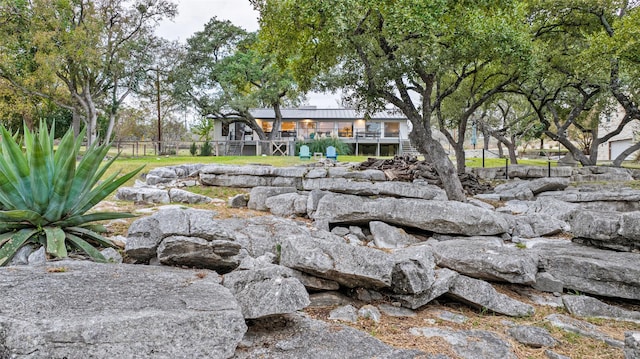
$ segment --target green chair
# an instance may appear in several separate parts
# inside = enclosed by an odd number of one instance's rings
[[[303,145],[300,147],[299,154],[299,158],[302,159],[310,159],[311,157],[309,148],[307,145]]]

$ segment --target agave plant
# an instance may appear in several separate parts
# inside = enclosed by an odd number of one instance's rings
[[[97,247],[114,247],[112,242],[100,234],[106,232],[105,227],[94,222],[99,221],[133,217],[128,213],[104,212],[87,213],[91,208],[140,171],[142,167],[119,177],[120,171],[103,179],[105,172],[117,157],[104,162],[110,144],[89,146],[79,162],[81,142],[76,140],[70,130],[64,135],[55,151],[53,141],[54,127],[50,132],[43,121],[36,133],[24,128],[24,152],[18,140],[12,136],[4,126],[0,126],[0,266],[6,265],[21,247],[28,244],[44,246],[49,256],[61,258],[67,256],[69,250],[81,250],[95,260],[105,262]]]

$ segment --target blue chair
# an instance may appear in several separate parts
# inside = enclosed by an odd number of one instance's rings
[[[310,159],[311,157],[309,148],[307,145],[303,145],[300,147],[299,154],[299,158],[302,159]]]
[[[326,158],[328,159],[332,159],[335,161],[337,161],[337,155],[335,147],[331,146],[328,146],[326,149]]]

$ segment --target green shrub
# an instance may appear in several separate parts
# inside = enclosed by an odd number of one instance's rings
[[[194,141],[191,145],[189,150],[191,155],[194,156],[198,155],[197,154],[197,146],[195,142]]]
[[[310,152],[312,154],[315,152],[326,154],[326,147],[332,146],[336,148],[336,153],[339,155],[348,155],[352,154],[352,149],[350,145],[335,137],[317,137],[309,141],[296,141],[296,155],[300,154],[299,153],[300,146],[305,145],[309,146]]]
[[[201,145],[200,150],[200,156],[211,156],[212,154],[212,148],[211,144],[207,141],[206,141]]]
[[[76,249],[85,252],[96,261],[107,262],[96,247],[114,247],[113,243],[99,234],[107,232],[104,226],[94,223],[98,221],[134,217],[127,213],[104,212],[86,213],[99,202],[140,171],[143,166],[120,177],[118,172],[101,179],[117,156],[107,162],[103,162],[111,144],[93,145],[87,149],[81,160],[77,163],[81,141],[76,141],[71,130],[64,135],[55,152],[53,144],[54,128],[49,132],[43,121],[37,133],[31,132],[24,126],[24,153],[20,144],[4,127],[0,126],[1,147],[0,160],[0,203],[4,209],[0,211],[0,266],[6,265],[21,247],[28,244],[44,246],[48,255],[60,258],[67,257],[68,251]]]

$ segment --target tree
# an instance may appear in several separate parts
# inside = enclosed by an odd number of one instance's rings
[[[97,138],[97,123],[100,107],[109,114],[110,121],[114,121],[114,114],[131,90],[129,86],[139,71],[140,58],[131,57],[139,46],[148,40],[157,21],[175,15],[175,5],[165,0],[138,0],[131,2],[120,0],[71,0],[55,2],[40,0],[29,2],[18,0],[6,0],[2,4],[0,22],[7,25],[2,27],[2,35],[7,41],[9,50],[0,69],[0,75],[11,82],[14,87],[29,95],[48,98],[73,111],[75,120],[82,119],[87,129],[88,142],[92,144]],[[62,94],[61,87],[66,91]]]
[[[544,133],[567,148],[576,159],[584,165],[596,165],[598,147],[622,131],[631,121],[640,119],[637,75],[640,71],[640,65],[635,38],[638,34],[637,26],[640,16],[637,2],[625,1],[596,2],[579,0],[560,2],[546,1],[532,2],[530,19],[538,48],[539,59],[537,67],[540,72],[523,83],[521,89],[529,100],[545,129]],[[618,126],[603,134],[598,132],[598,123],[602,120],[604,111],[610,111],[612,99],[624,109],[624,116]],[[574,144],[569,137],[572,132],[587,140],[582,146]],[[631,151],[640,148],[638,143]],[[583,148],[586,143],[588,148]]]
[[[477,124],[486,135],[494,137],[501,144],[507,148],[511,163],[517,164],[517,159],[516,148],[521,141],[540,137],[541,133],[541,129],[533,110],[526,101],[512,94],[502,94],[502,96],[494,101],[483,106],[482,111],[477,111]]]
[[[418,0],[383,1],[345,0],[309,1],[253,0],[254,7],[259,10],[261,27],[260,36],[265,51],[275,53],[281,66],[290,69],[304,91],[317,85],[319,80],[325,88],[344,89],[349,94],[349,102],[362,111],[374,112],[391,105],[404,114],[414,127],[409,136],[413,144],[434,166],[450,199],[462,201],[466,199],[455,169],[442,146],[433,136],[431,126],[434,113],[443,99],[460,90],[459,77],[466,79],[475,68],[471,65],[488,66],[500,55],[510,59],[526,59],[527,46],[526,35],[517,1],[445,1],[429,2]]]
[[[214,17],[205,26],[204,30],[196,33],[187,40],[188,45],[184,61],[172,76],[178,95],[195,105],[204,121],[209,121],[212,117],[228,122],[240,122],[250,127],[262,141],[274,139],[279,132],[282,119],[280,109],[283,105],[296,103],[300,95],[292,78],[275,66],[272,58],[254,51],[255,34],[249,33],[227,21],[221,21]],[[277,115],[271,133],[267,136],[262,128],[251,114],[250,109],[257,107],[272,107]],[[268,154],[268,143],[263,142],[263,152]]]

